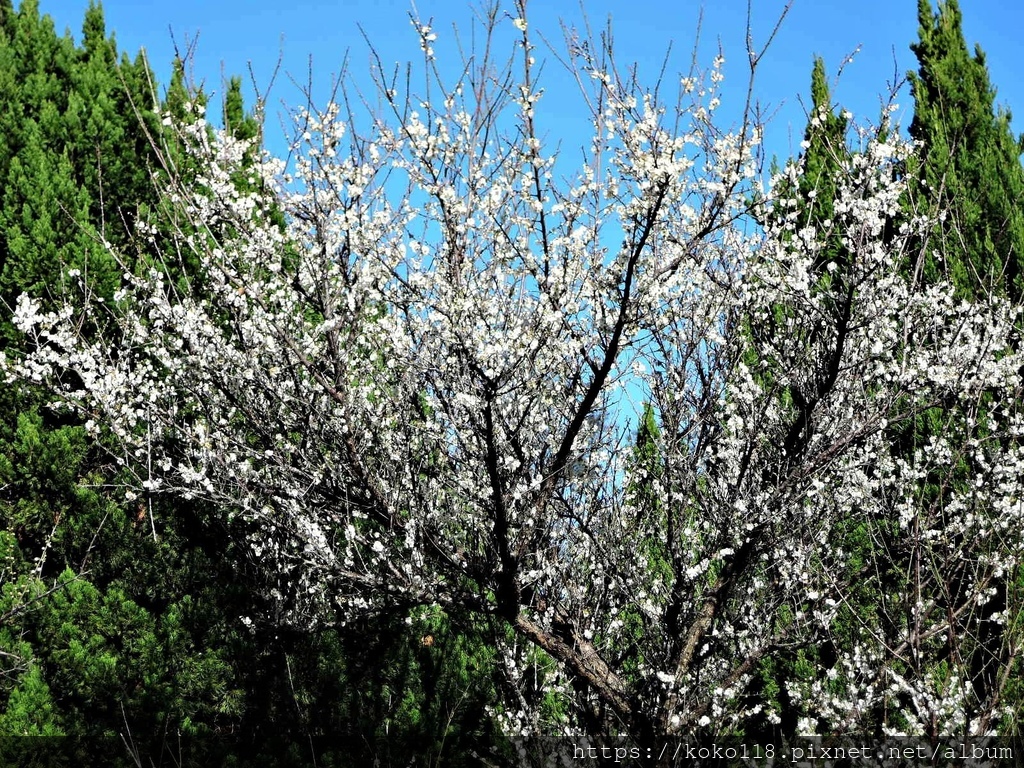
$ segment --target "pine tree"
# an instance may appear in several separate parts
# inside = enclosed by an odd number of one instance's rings
[[[119,63],[115,40],[107,37],[101,6],[92,3],[86,13],[77,63],[73,70],[74,89],[69,96],[65,120],[67,141],[81,175],[81,184],[93,192],[94,199],[90,211],[90,221],[95,222],[107,242],[120,246],[132,238],[132,226],[140,206],[150,206],[157,198],[149,174],[155,158],[144,128],[145,115],[152,108],[154,100],[150,89],[148,68],[142,58],[133,63],[125,56]],[[148,126],[151,136],[155,127],[152,120]]]
[[[909,73],[915,111],[909,134],[923,145],[921,166],[911,171],[918,181],[918,194],[931,205],[948,212],[944,221],[934,230],[928,251],[934,254],[923,266],[924,280],[932,281],[945,272],[964,296],[974,296],[991,291],[1018,299],[1024,292],[1024,170],[1021,165],[1022,139],[1012,135],[1009,110],[994,107],[996,92],[989,79],[985,56],[979,45],[971,56],[962,32],[962,14],[957,0],[946,0],[933,12],[930,0],[918,0],[919,41],[911,47],[917,57],[919,70]]]
[[[128,728],[142,757],[157,754],[167,731],[194,764],[225,764],[227,756],[209,750],[241,752],[245,743],[267,745],[259,765],[304,765],[311,739],[323,755],[344,731],[366,749],[337,760],[350,766],[401,753],[403,764],[428,752],[460,765],[452,756],[495,742],[485,710],[493,694],[486,629],[435,615],[428,628],[409,628],[400,616],[383,617],[371,627],[304,634],[280,625],[246,629],[239,617],[271,613],[263,604],[272,587],[250,573],[243,548],[224,542],[245,540],[245,532],[227,529],[220,512],[158,498],[127,503],[107,490],[117,481],[116,468],[78,421],[46,409],[43,397],[27,388],[0,388],[0,765],[30,763],[5,750],[4,735],[65,733],[91,755],[103,750],[106,765],[129,764],[118,734]],[[23,0],[17,12],[0,0],[0,349],[14,355],[23,341],[10,331],[10,308],[22,292],[57,299],[75,269],[91,290],[112,297],[122,269],[164,268],[185,290],[202,291],[197,263],[157,264],[135,240],[134,222],[145,219],[161,233],[182,225],[159,199],[150,172],[170,171],[186,184],[199,169],[187,165],[173,129],[162,125],[165,110],[179,120],[195,120],[188,103],[204,105],[206,96],[188,87],[184,62],[174,61],[172,81],[161,104],[145,57],[121,57],[106,28],[101,7],[92,3],[85,15],[80,46],[68,36],[59,37],[35,0]],[[245,108],[240,78],[231,78],[225,96],[225,126],[235,138],[259,140],[260,124]],[[133,259],[115,264],[101,238]],[[239,734],[213,738],[215,729]]]

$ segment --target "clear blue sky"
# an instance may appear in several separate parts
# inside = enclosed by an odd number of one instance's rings
[[[164,86],[173,49],[171,32],[180,46],[198,37],[194,73],[213,90],[219,90],[222,74],[246,73],[250,63],[260,84],[266,83],[280,54],[284,71],[271,95],[271,137],[277,129],[273,106],[301,101],[287,74],[304,83],[311,57],[317,90],[323,94],[347,50],[355,73],[365,72],[368,51],[357,26],[361,24],[388,63],[419,57],[418,45],[408,22],[408,0],[177,0],[108,0],[103,4],[109,30],[115,32],[120,49],[133,53],[143,45]],[[800,140],[805,120],[798,96],[807,97],[812,56],[823,55],[831,77],[846,56],[861,47],[853,63],[846,68],[834,98],[860,118],[876,119],[880,93],[916,63],[908,45],[917,38],[916,0],[796,0],[759,73],[756,95],[763,104],[780,108],[767,133],[769,151],[785,157]],[[687,69],[701,3],[684,0],[586,0],[583,7],[596,28],[611,15],[620,62],[636,61],[653,81],[669,43],[673,44],[670,73]],[[1019,0],[961,0],[967,44],[980,43],[987,55],[992,81],[998,89],[997,101],[1015,110],[1014,128],[1024,132],[1024,88],[1018,76],[1023,53],[1024,3]],[[745,87],[744,33],[747,0],[706,0],[702,36],[703,62],[710,62],[719,38],[726,50],[726,86]],[[419,16],[432,19],[439,34],[439,56],[454,24],[468,29],[472,6],[464,0],[417,0]],[[559,19],[579,25],[580,3],[533,0],[530,9],[531,25],[554,40],[560,39]],[[87,0],[40,0],[41,11],[52,16],[59,32],[69,28],[78,39]],[[784,0],[753,0],[755,43],[763,42],[784,4]],[[544,106],[549,131],[576,114],[560,115],[561,102]],[[559,68],[551,61],[542,82],[557,94]],[[579,123],[564,138],[579,143],[584,123]],[[899,101],[908,124],[911,104],[908,92]]]

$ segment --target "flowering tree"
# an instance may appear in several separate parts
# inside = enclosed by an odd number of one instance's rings
[[[138,268],[124,256],[123,285],[112,306],[93,299],[85,282],[52,314],[24,295],[15,316],[33,351],[3,362],[6,375],[46,385],[108,440],[135,481],[129,493],[203,498],[249,527],[251,553],[274,575],[292,621],[308,624],[394,606],[450,606],[493,620],[508,696],[495,713],[513,736],[553,734],[644,740],[683,734],[733,732],[754,718],[778,718],[758,673],[772,654],[815,645],[829,648],[810,676],[786,683],[803,732],[980,733],[997,729],[1006,707],[997,694],[978,696],[964,660],[984,629],[1006,618],[984,609],[995,582],[1020,569],[1022,510],[1017,309],[996,298],[964,304],[947,285],[919,285],[914,268],[928,217],[902,211],[900,169],[912,150],[893,133],[865,134],[860,151],[840,157],[827,220],[798,198],[800,164],[762,189],[756,148],[760,130],[750,103],[732,132],[715,123],[722,62],[683,78],[672,101],[615,67],[610,42],[570,40],[566,61],[589,107],[593,139],[573,174],[536,129],[543,92],[534,81],[534,48],[522,4],[513,23],[515,52],[504,64],[492,58],[505,24],[496,8],[486,15],[486,41],[452,84],[435,67],[432,29],[415,21],[425,60],[424,91],[405,93],[379,68],[370,126],[362,131],[352,98],[299,113],[293,168],[195,120],[181,129],[202,171],[196,184],[164,191],[183,216],[175,252],[148,252]],[[910,450],[893,448],[894,429],[939,404],[950,415],[944,431]],[[201,264],[194,291],[183,292],[165,276],[177,262]],[[1011,626],[1000,635],[1007,670],[1018,638]],[[826,242],[842,242],[844,259],[823,258]],[[639,440],[629,449],[630,421],[640,416]],[[96,337],[80,328],[114,328]],[[969,483],[951,476],[969,466]]]

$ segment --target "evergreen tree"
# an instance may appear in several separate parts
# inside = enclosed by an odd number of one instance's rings
[[[816,363],[816,375],[806,382],[794,382],[786,387],[783,397],[791,406],[793,419],[784,450],[794,462],[811,436],[810,427],[815,406],[827,393],[834,381],[838,359],[843,350],[843,327],[849,320],[849,310],[856,287],[847,280],[850,263],[849,249],[843,243],[843,229],[833,209],[833,203],[851,155],[847,142],[847,120],[833,108],[823,59],[814,60],[811,82],[811,103],[800,156],[788,164],[784,172],[777,175],[776,182],[781,190],[780,199],[789,201],[789,207],[764,212],[763,224],[795,218],[804,228],[814,227],[819,234],[817,242],[805,244],[815,249],[813,272],[808,278],[821,296],[823,312],[817,333],[833,334]],[[789,332],[790,307],[779,306],[767,323],[751,329],[754,356],[772,363],[774,345]],[[814,340],[808,339],[809,349]]]
[[[232,569],[214,544],[182,537],[170,524],[154,542],[136,508],[117,503],[108,489],[116,476],[108,456],[86,434],[81,424],[47,408],[40,394],[25,387],[0,387],[0,764],[24,764],[4,737],[64,733],[99,751],[124,751],[118,732],[128,726],[144,741],[160,736],[168,725],[184,733],[200,733],[238,708],[228,665],[220,659],[229,652],[222,638],[231,632],[222,604],[231,600]],[[130,219],[157,198],[148,171],[154,160],[139,115],[151,129],[160,122],[146,112],[154,103],[142,95],[151,78],[141,58],[118,69],[116,46],[107,36],[99,5],[88,8],[81,49],[68,35],[58,37],[48,16],[40,16],[36,0],[23,0],[14,14],[9,3],[0,4],[0,351],[17,355],[21,344],[10,331],[12,305],[23,291],[49,300],[78,281],[100,296],[111,297],[121,271],[100,239],[127,244],[131,238]]]
[[[89,216],[107,241],[116,245],[123,245],[133,236],[132,227],[141,207],[148,207],[155,202],[156,194],[150,175],[154,161],[149,136],[159,136],[152,114],[154,99],[147,66],[141,56],[133,62],[123,55],[120,62],[113,36],[107,39],[101,6],[91,4],[84,20],[82,48],[78,52],[79,61],[73,71],[74,87],[69,100],[65,121],[68,138],[82,176],[81,183],[96,194]]]
[[[927,284],[949,276],[962,296],[974,299],[995,293],[1020,299],[1020,211],[1021,170],[1019,146],[1009,133],[1009,114],[992,110],[993,96],[980,50],[973,59],[966,52],[956,0],[949,1],[935,17],[928,2],[920,3],[922,42],[914,46],[923,69],[912,80],[918,104],[911,133],[925,144],[920,165],[906,169],[916,181],[907,206],[913,209],[949,212],[933,233],[930,251],[937,254],[922,265],[908,264],[907,269],[922,268],[921,280]],[[823,224],[837,218],[830,205],[851,154],[846,142],[846,121],[831,107],[823,63],[817,59],[812,76],[812,108],[803,143],[802,174],[792,183],[794,210],[780,212],[829,232]],[[839,649],[856,633],[866,631],[892,613],[886,608],[887,594],[906,590],[914,553],[895,546],[895,521],[878,519],[869,526],[861,525],[836,532],[838,545],[848,552],[851,573],[870,565],[880,579],[875,587],[865,583],[857,593],[849,595],[835,622],[834,646]],[[976,621],[976,634],[949,638],[948,647],[933,652],[950,656],[950,669],[973,680],[979,701],[997,701],[1017,685],[1013,676],[1013,649],[1019,642],[1020,611],[1012,608],[1007,628],[999,629],[992,622]],[[761,664],[765,688],[778,692],[783,735],[794,725],[787,694],[814,683],[832,652],[826,644],[814,649],[799,649],[792,658],[775,658]],[[893,455],[913,465],[919,461],[915,452],[933,436],[967,428],[985,440],[987,415],[983,411],[977,427],[962,424],[959,408],[935,403],[902,426],[889,429]],[[857,287],[846,283],[848,256],[841,240],[824,235],[812,280],[816,280],[830,317],[823,327],[842,328],[843,308]],[[964,487],[977,469],[955,459],[948,466],[925,469],[919,502],[922,510],[941,507],[950,487]],[[826,389],[831,362],[822,360],[818,381],[786,392],[796,414],[787,451],[799,450],[813,420],[813,403]],[[752,332],[761,357],[776,334],[785,332],[786,307],[778,308],[776,321]],[[1006,584],[999,584],[987,611],[1001,611],[1019,603],[1012,574]],[[878,712],[878,726],[899,727],[886,712]],[[948,587],[954,596],[958,587],[952,574]],[[982,719],[994,717],[992,712],[977,712]]]
[[[14,25],[14,21],[16,14],[14,10],[12,0],[0,0],[0,33],[4,34],[8,40],[13,36]]]
[[[925,284],[947,275],[962,297],[973,298],[999,294],[1018,304],[1024,296],[1024,167],[1021,163],[1024,139],[1012,134],[1010,110],[995,106],[996,89],[990,82],[985,56],[979,44],[971,55],[962,31],[962,15],[958,0],[941,0],[935,12],[930,0],[918,0],[919,40],[910,47],[917,56],[919,71],[908,73],[915,104],[910,134],[923,145],[919,165],[908,169],[913,183],[910,205],[919,209],[946,212],[930,234],[927,260],[920,267]],[[1024,638],[1024,574],[1015,573],[995,584],[987,612],[1004,612],[1006,623],[985,622],[973,640],[973,646],[962,662],[982,701],[994,689],[1011,703],[1008,711],[1019,709],[1023,675],[1018,653]],[[948,410],[938,407],[920,415],[912,429],[900,437],[907,450],[947,430]],[[961,464],[946,478],[931,477],[926,493],[941,500],[943,483],[955,476],[956,482],[969,483],[977,468]],[[977,427],[978,439],[987,439],[987,425],[992,416],[982,404]],[[1001,727],[1005,732],[1019,731],[1019,715],[1002,717]]]
[[[232,76],[228,83],[228,89],[225,95],[223,109],[224,127],[233,137],[243,140],[255,139],[259,135],[260,125],[256,117],[245,112],[244,101],[241,88],[243,83],[240,77]]]
[[[948,212],[944,221],[934,229],[928,251],[934,255],[923,267],[926,281],[947,273],[965,297],[991,291],[1019,299],[1024,292],[1024,170],[1021,165],[1022,139],[1012,135],[1009,110],[994,107],[995,89],[990,82],[985,57],[979,45],[971,56],[962,32],[962,16],[958,0],[944,0],[934,13],[930,0],[918,0],[919,41],[911,47],[917,57],[919,70],[909,73],[915,115],[910,128],[911,137],[923,143],[921,166],[911,170],[918,183],[918,194],[931,205]]]

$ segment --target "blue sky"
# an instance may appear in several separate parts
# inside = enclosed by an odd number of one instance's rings
[[[166,84],[174,37],[180,46],[197,39],[194,73],[211,91],[220,89],[222,74],[245,74],[250,64],[261,87],[267,82],[280,55],[283,70],[271,95],[269,134],[272,148],[278,144],[277,107],[302,101],[288,75],[305,83],[311,58],[316,92],[325,94],[347,51],[357,79],[367,69],[368,51],[358,27],[363,27],[387,63],[419,57],[418,43],[408,23],[409,0],[257,0],[199,1],[108,0],[103,4],[109,30],[115,32],[120,49],[133,53],[144,45],[162,83]],[[778,110],[765,135],[769,152],[786,157],[799,142],[805,121],[799,96],[807,97],[812,56],[823,55],[831,77],[845,58],[859,47],[858,55],[845,69],[834,98],[860,118],[874,120],[878,115],[879,95],[916,63],[908,45],[917,38],[916,0],[796,0],[759,73],[755,94],[766,107]],[[654,80],[670,42],[674,46],[668,70],[673,73],[687,70],[701,3],[684,0],[586,0],[584,7],[593,27],[601,27],[610,14],[620,62],[638,61],[648,81]],[[980,43],[985,50],[998,102],[1016,110],[1014,129],[1024,132],[1024,88],[1017,76],[1024,49],[1019,32],[1024,28],[1024,4],[1015,0],[961,0],[967,44]],[[747,0],[706,0],[702,34],[702,62],[709,63],[720,39],[726,54],[726,86],[724,106],[741,103],[747,79],[743,49]],[[422,19],[432,18],[437,33],[439,58],[452,38],[451,24],[468,29],[472,6],[465,0],[418,0],[415,4]],[[582,15],[580,3],[532,1],[529,14],[532,26],[554,40],[560,40],[559,19],[578,26]],[[551,137],[582,143],[586,117],[558,98],[541,104]],[[59,32],[68,27],[77,39],[87,0],[40,0],[41,11],[52,16]],[[784,5],[784,0],[753,0],[755,43],[764,41]],[[541,82],[558,95],[560,68],[551,60]],[[899,100],[905,124],[909,123],[911,100],[906,91]]]

